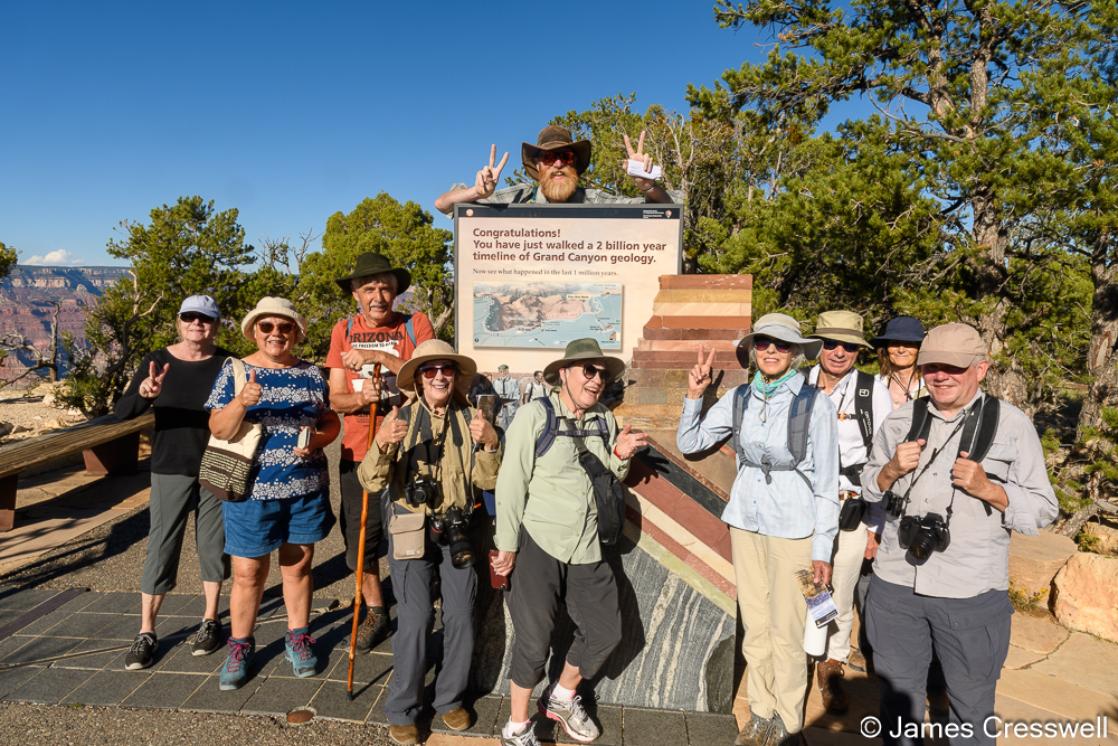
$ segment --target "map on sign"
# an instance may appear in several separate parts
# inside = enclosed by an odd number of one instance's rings
[[[622,284],[543,282],[477,284],[474,289],[474,346],[500,348],[544,348],[563,349],[571,340],[588,337],[596,339],[603,350],[617,350],[621,348],[622,330]]]

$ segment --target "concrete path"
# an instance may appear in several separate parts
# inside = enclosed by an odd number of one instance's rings
[[[195,659],[182,642],[195,626],[202,608],[191,530],[185,541],[178,588],[166,601],[159,623],[160,656],[151,670],[124,672],[123,657],[139,623],[138,585],[147,528],[147,476],[95,479],[73,472],[40,477],[20,494],[17,530],[0,536],[0,733],[55,727],[58,731],[36,741],[54,741],[94,721],[110,729],[104,743],[226,743],[224,738],[194,738],[210,728],[229,735],[263,726],[260,744],[289,742],[283,732],[301,743],[386,743],[383,713],[383,690],[391,674],[390,643],[358,659],[354,701],[345,697],[346,651],[353,580],[345,570],[337,531],[316,547],[313,633],[323,662],[316,677],[296,679],[283,659],[282,637],[285,627],[276,568],[272,569],[258,631],[258,668],[252,680],[238,692],[219,692],[215,675],[222,653]],[[1108,738],[1054,739],[1006,736],[1000,743],[1118,743],[1118,646],[1062,628],[1048,616],[1014,616],[1012,645],[998,691],[998,714],[1008,721],[1094,722],[1105,715]],[[603,746],[638,745],[732,744],[738,721],[749,715],[743,691],[731,716],[600,706]],[[824,714],[814,687],[808,699],[806,736],[810,745],[866,743],[858,733],[862,718],[877,715],[877,682],[863,673],[847,670],[852,712],[839,720]],[[434,746],[497,744],[495,734],[508,715],[506,699],[492,695],[476,702],[477,721],[466,737],[436,730],[426,742]],[[316,711],[309,725],[287,726],[285,714],[304,705]],[[553,730],[543,727],[540,736],[553,738]],[[151,728],[168,729],[155,740]]]

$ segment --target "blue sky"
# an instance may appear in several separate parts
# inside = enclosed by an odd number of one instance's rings
[[[572,2],[540,10],[518,2],[460,3],[104,3],[13,0],[0,7],[0,240],[19,249],[21,262],[50,256],[62,263],[110,263],[104,247],[120,220],[146,220],[149,209],[190,193],[214,200],[219,210],[237,206],[249,243],[323,230],[327,217],[383,190],[433,210],[433,199],[452,182],[471,180],[493,141],[517,161],[520,141],[533,139],[548,118],[613,94],[636,92],[641,109],[652,103],[683,111],[686,84],[716,81],[724,69],[764,56],[755,32],[718,29],[709,0],[669,0],[642,3]]]

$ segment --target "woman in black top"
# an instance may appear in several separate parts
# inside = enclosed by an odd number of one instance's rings
[[[190,640],[194,656],[209,654],[221,646],[221,629],[217,621],[221,582],[228,577],[228,560],[223,553],[224,535],[220,502],[198,484],[199,464],[209,436],[208,413],[202,407],[229,352],[214,345],[220,316],[216,303],[209,296],[197,295],[184,299],[176,320],[181,341],[145,355],[130,385],[115,407],[118,417],[133,418],[154,407],[155,421],[151,460],[150,523],[147,552],[141,583],[141,628],[126,657],[125,669],[144,669],[152,664],[157,645],[156,618],[166,593],[175,587],[183,538],[190,511],[194,509],[197,549],[206,604],[202,624]]]

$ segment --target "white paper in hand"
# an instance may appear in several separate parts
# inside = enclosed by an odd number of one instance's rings
[[[653,180],[658,180],[662,174],[662,170],[660,166],[653,164],[649,171],[645,171],[643,162],[635,159],[628,159],[627,164],[627,173],[632,176]]]

